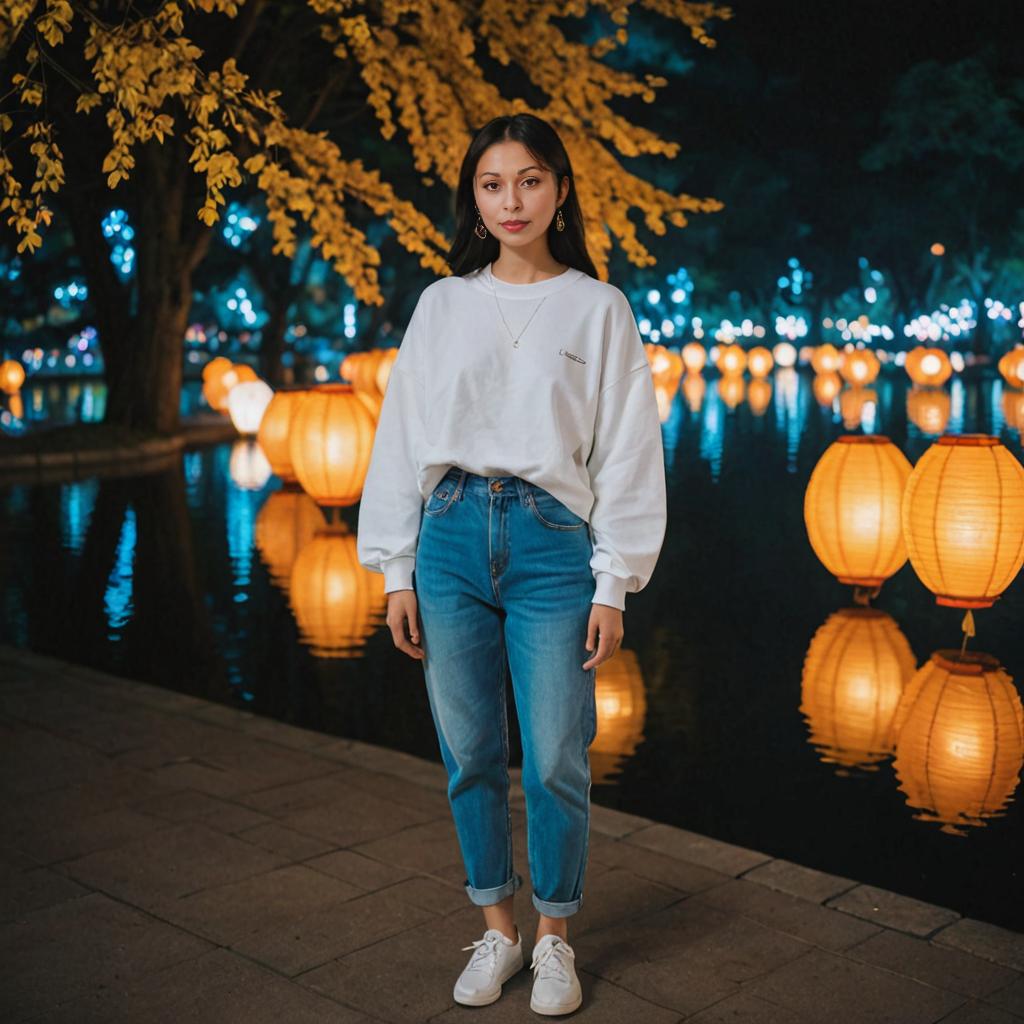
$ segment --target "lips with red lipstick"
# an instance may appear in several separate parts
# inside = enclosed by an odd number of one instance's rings
[[[501,222],[501,226],[506,229],[512,231],[517,231],[526,226],[529,222],[517,220],[508,220],[510,221]]]

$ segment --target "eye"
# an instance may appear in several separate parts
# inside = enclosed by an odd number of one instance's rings
[[[497,185],[498,183],[494,181],[489,181],[483,186],[484,190],[493,191],[490,187],[490,185]],[[533,182],[535,183],[539,182],[539,179],[535,177],[530,177],[526,179],[525,178],[523,183],[529,182]]]

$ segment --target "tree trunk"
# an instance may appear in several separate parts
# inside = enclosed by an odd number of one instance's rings
[[[283,385],[282,358],[285,346],[285,334],[287,326],[287,314],[293,300],[290,294],[275,299],[271,305],[269,319],[262,329],[261,352],[261,368],[263,377],[275,390]]]

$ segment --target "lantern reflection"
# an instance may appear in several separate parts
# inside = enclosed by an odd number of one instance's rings
[[[746,388],[745,380],[741,375],[732,374],[718,378],[716,388],[719,395],[728,409],[735,410],[744,399]]]
[[[325,525],[324,515],[313,499],[295,484],[272,493],[263,504],[256,521],[255,540],[257,548],[270,573],[272,582],[287,593],[290,588],[290,578],[297,554]]]
[[[822,406],[831,407],[842,388],[842,380],[837,372],[827,372],[815,375],[812,388],[815,400]]]
[[[846,430],[854,430],[863,426],[866,417],[877,408],[878,397],[876,392],[872,389],[857,386],[847,388],[840,393],[840,411]]]
[[[772,384],[768,379],[756,378],[750,382],[747,396],[749,406],[753,415],[757,417],[764,415],[770,403],[772,395]]]
[[[233,483],[242,490],[260,490],[267,484],[271,475],[271,467],[265,455],[255,440],[239,440],[232,447],[229,462],[229,475]]]
[[[999,817],[1015,791],[1024,759],[1024,711],[1012,680],[995,658],[987,654],[952,650],[936,652],[911,680],[903,694],[894,719],[898,736],[894,768],[909,806],[920,810],[915,819],[942,823],[942,832],[965,835],[964,826],[984,826],[988,818]]]
[[[923,434],[936,436],[942,434],[950,422],[951,402],[949,394],[940,388],[914,387],[907,394],[907,416]]]
[[[847,608],[833,613],[815,633],[807,652],[803,668],[800,710],[808,724],[810,741],[822,755],[823,762],[870,771],[895,750],[894,717],[902,692],[915,671],[916,661],[907,640],[891,616],[870,607]]]
[[[606,782],[635,751],[642,739],[646,715],[646,700],[643,679],[635,652],[621,647],[612,657],[596,668],[595,697],[597,712],[597,733],[589,749],[592,779],[595,785]]]

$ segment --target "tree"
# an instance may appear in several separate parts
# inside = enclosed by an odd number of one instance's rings
[[[653,262],[628,215],[636,207],[654,234],[687,224],[687,213],[719,210],[717,200],[665,192],[627,172],[611,153],[675,155],[679,146],[617,115],[608,103],[615,96],[639,95],[649,103],[666,79],[646,73],[641,80],[600,63],[602,55],[626,42],[630,0],[610,10],[616,32],[587,47],[571,41],[552,21],[567,11],[545,0],[412,3],[389,0],[183,0],[11,1],[0,10],[0,57],[17,70],[0,108],[0,210],[18,237],[18,252],[36,252],[51,218],[47,196],[63,199],[93,296],[108,375],[108,420],[170,433],[177,429],[182,341],[187,323],[193,273],[204,256],[227,192],[249,177],[264,195],[277,252],[293,256],[298,220],[309,226],[313,245],[365,304],[383,303],[377,277],[380,254],[353,219],[354,206],[386,219],[403,247],[434,273],[444,274],[448,241],[432,220],[359,158],[359,137],[342,141],[308,127],[326,105],[373,113],[385,140],[403,126],[422,184],[455,186],[458,170],[450,155],[465,150],[473,130],[498,112],[531,110],[523,99],[506,100],[486,77],[477,57],[519,67],[550,100],[539,113],[559,127],[574,162],[581,205],[589,215],[588,246],[603,269],[614,237],[637,266]],[[108,261],[99,221],[111,200],[126,208],[137,227],[138,270],[130,298]],[[711,47],[706,22],[731,16],[728,8],[683,0],[644,0],[645,5],[688,28],[694,40]],[[283,96],[271,75],[284,76],[274,53],[288,39],[302,40],[309,58],[287,74],[305,76],[310,94]],[[591,5],[581,1],[567,10],[581,18]]]

